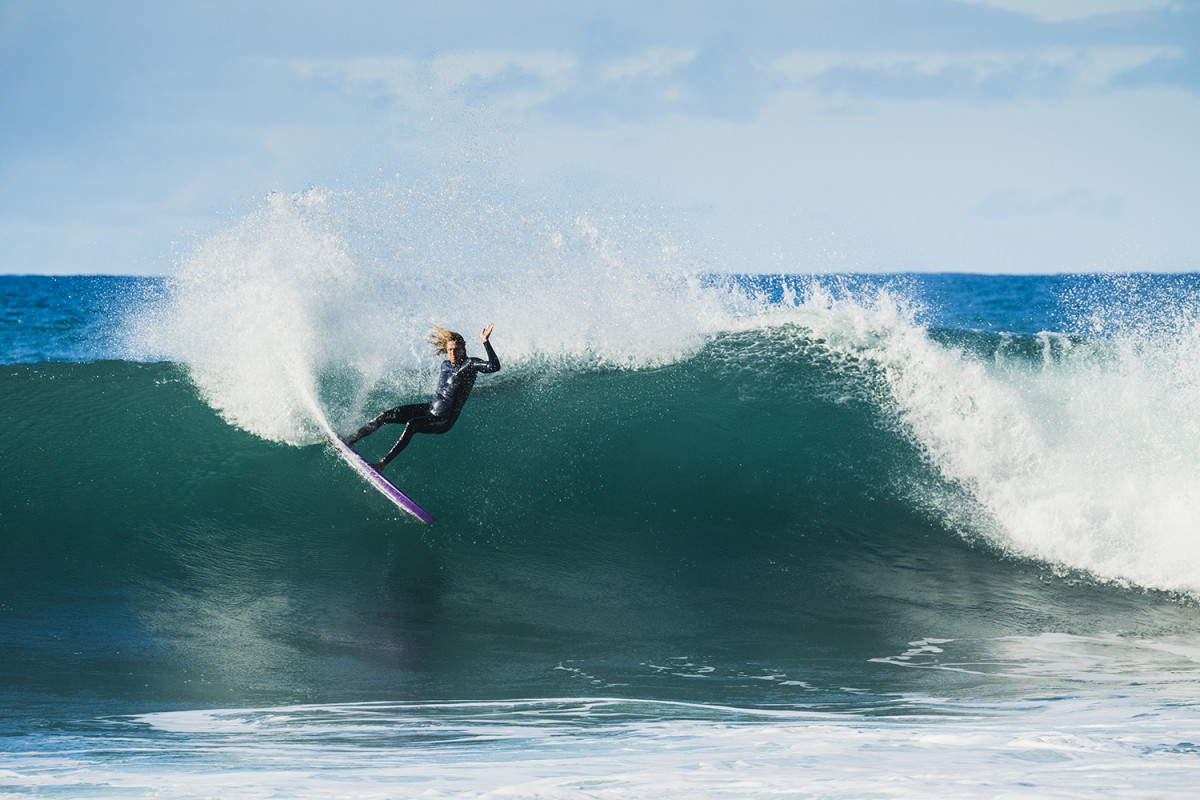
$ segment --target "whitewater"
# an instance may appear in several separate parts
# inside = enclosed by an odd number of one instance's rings
[[[726,275],[690,241],[640,213],[547,213],[449,185],[272,195],[257,210],[198,240],[163,279],[2,277],[0,417],[4,448],[0,521],[0,796],[329,797],[1191,797],[1200,763],[1197,679],[1200,675],[1200,278],[1194,275]],[[388,476],[439,520],[430,527],[400,515],[323,445],[328,431],[348,432],[385,407],[427,398],[438,363],[423,341],[434,323],[473,335],[490,321],[503,372],[482,378],[452,433],[415,439]],[[358,448],[369,456],[394,442],[386,428]]]

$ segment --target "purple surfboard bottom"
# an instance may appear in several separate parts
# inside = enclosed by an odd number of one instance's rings
[[[330,441],[341,458],[349,464],[355,471],[400,508],[423,521],[431,522],[435,519],[393,485],[347,445],[336,437],[331,437]]]

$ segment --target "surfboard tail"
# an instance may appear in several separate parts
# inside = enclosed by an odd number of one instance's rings
[[[332,428],[315,397],[303,384],[298,382],[297,386],[301,396],[308,405],[330,444],[338,455],[363,478],[398,507],[421,521],[430,522],[434,521],[433,517],[393,485],[369,464],[344,441]]]
[[[427,522],[433,522],[435,518],[422,508],[397,488],[338,437],[330,432],[329,441],[338,455],[362,477],[398,507],[420,520]]]

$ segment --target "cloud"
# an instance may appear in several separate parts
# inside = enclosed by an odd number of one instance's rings
[[[357,94],[367,93],[396,98],[415,104],[421,77],[428,70],[416,58],[408,56],[388,56],[383,57],[259,59],[269,66],[274,64],[303,83],[325,85],[336,91]]]
[[[1155,86],[1165,86],[1200,94],[1200,55],[1194,52],[1177,51],[1163,54],[1149,62],[1135,66],[1114,76],[1111,82],[1114,88],[1125,89],[1137,89]]]
[[[753,118],[765,105],[777,82],[770,74],[766,64],[757,62],[733,37],[721,37],[696,48],[646,48],[611,58],[598,53],[593,61],[582,65],[577,83],[546,106],[545,112],[553,116],[585,125],[616,121],[645,122],[673,114],[681,114],[695,119],[746,120]]]
[[[776,84],[765,63],[760,63],[732,36],[718,37],[696,47],[642,46],[603,27],[591,33],[572,69],[559,72],[552,86],[547,80],[544,87],[553,90],[536,110],[549,116],[585,125],[627,121],[646,122],[672,114],[680,114],[700,119],[749,119],[762,109]]]
[[[1166,59],[1177,58],[1184,51],[1174,46],[1130,46],[1056,47],[1022,50],[927,51],[862,53],[852,52],[799,51],[776,59],[772,69],[794,85],[814,87],[820,93],[872,98],[992,101],[1026,98],[1058,98],[1074,90],[1095,91],[1110,87],[1113,81],[1135,69]]]
[[[518,112],[539,106],[573,86],[578,58],[567,52],[455,52],[436,57],[430,67],[430,74],[436,91],[443,96],[455,97],[471,106],[484,106]]]
[[[1178,0],[956,0],[965,4],[986,6],[1030,16],[1046,22],[1059,22],[1081,20],[1103,15],[1136,12],[1157,11],[1183,8],[1183,3]]]
[[[302,83],[391,105],[401,113],[440,118],[474,109],[519,116],[542,115],[581,126],[621,122],[647,123],[671,114],[710,120],[748,121],[754,119],[780,91],[797,89],[828,98],[969,103],[1008,102],[1029,99],[1055,101],[1074,93],[1095,93],[1156,83],[1200,83],[1184,48],[1176,45],[1047,46],[1036,48],[856,52],[804,49],[777,55],[752,53],[731,35],[695,47],[635,46],[623,38],[609,50],[591,41],[577,50],[513,51],[445,51],[424,59],[405,57],[286,59],[280,62]]]
[[[665,27],[673,12],[636,14],[630,3],[576,13],[572,21],[559,20],[537,48],[444,45],[426,51],[398,46],[405,56],[308,58],[291,61],[300,79],[344,86],[347,92],[430,118],[470,110],[519,115],[520,123],[540,115],[584,127],[626,122],[647,123],[669,116],[745,122],[759,115],[779,92],[800,90],[833,99],[994,103],[1032,99],[1052,102],[1077,92],[1098,92],[1164,82],[1191,87],[1196,71],[1163,14],[1179,16],[1170,0],[1092,0],[1051,4],[1059,11],[1033,13],[1045,5],[1041,0],[931,0],[916,3],[804,0],[784,11],[751,2],[736,14],[716,13]],[[1100,8],[1128,13],[1118,26],[1089,11]],[[840,51],[823,42],[844,42]]]
[[[599,80],[606,83],[616,83],[647,78],[657,78],[667,76],[695,61],[699,51],[695,48],[648,47],[634,52],[618,54],[617,57],[605,60],[598,76]]]
[[[1004,101],[1024,97],[1060,97],[1066,94],[1072,83],[1073,75],[1070,69],[1060,64],[1011,62],[1001,69],[994,64],[976,63],[948,63],[933,71],[924,70],[917,60],[882,69],[869,69],[846,67],[831,68],[812,80],[811,85],[823,94],[841,94],[860,97],[887,98],[901,100],[944,99],[975,101]]]
[[[614,53],[603,51],[445,51],[425,60],[411,58],[281,59],[277,63],[301,83],[387,102],[402,110],[452,112],[470,107],[506,112],[541,113],[587,125],[605,121],[645,121],[676,113],[702,118],[748,119],[761,109],[778,82],[766,63],[755,62],[738,43],[726,37],[694,48],[649,47],[623,48]]]

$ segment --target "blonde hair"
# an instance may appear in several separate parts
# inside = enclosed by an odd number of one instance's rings
[[[433,329],[428,335],[427,340],[435,349],[439,353],[445,353],[448,344],[452,341],[465,348],[465,340],[459,333],[434,325]]]

